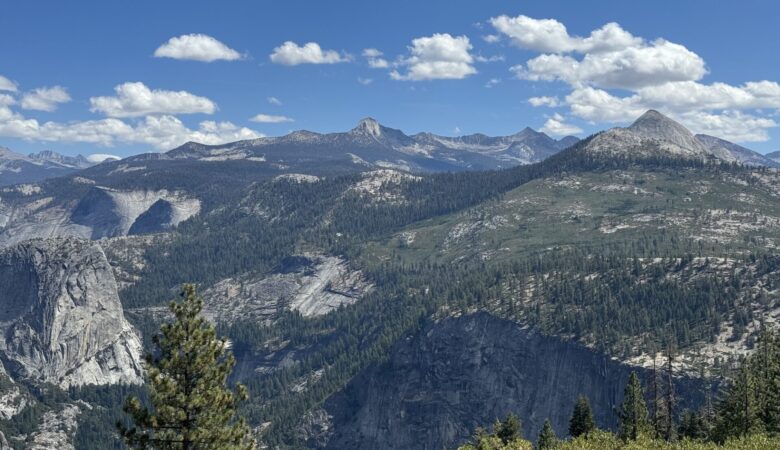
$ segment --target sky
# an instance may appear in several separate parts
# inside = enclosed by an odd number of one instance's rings
[[[471,134],[508,135],[529,126],[557,137],[571,134],[583,137],[598,130],[627,124],[650,107],[669,115],[696,132],[719,136],[763,153],[780,150],[780,62],[777,52],[780,3],[771,1],[539,1],[521,0],[272,1],[46,1],[2,2],[0,19],[0,145],[24,153],[49,149],[70,155],[111,154],[121,156],[170,149],[190,140],[211,144],[286,133],[300,129],[322,132],[346,131],[366,116],[410,134],[425,130],[444,135]]]

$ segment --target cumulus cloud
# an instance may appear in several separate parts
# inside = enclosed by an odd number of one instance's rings
[[[213,37],[203,34],[188,34],[172,38],[155,50],[154,56],[160,58],[169,58],[181,60],[191,60],[205,62],[211,62],[219,60],[225,60],[230,61],[242,59],[242,55],[238,52]]]
[[[589,84],[607,88],[617,88],[632,89],[655,85],[666,82],[700,80],[707,72],[703,59],[683,46],[660,39],[650,44],[634,47],[629,47],[614,51],[605,51],[587,54],[580,60],[567,55],[555,54],[544,54],[527,61],[525,65],[519,65],[512,68],[519,78],[536,81],[545,81],[560,80],[572,85],[584,85]]]
[[[726,111],[720,114],[714,114],[701,111],[691,111],[681,115],[677,118],[694,132],[718,136],[731,141],[742,142],[759,142],[769,140],[768,129],[776,127],[777,123],[772,118],[760,117],[738,111]]]
[[[269,97],[267,97],[267,102],[270,104],[278,106],[281,106],[282,104],[281,99],[280,101],[277,97],[271,96]]]
[[[485,42],[490,43],[496,43],[500,41],[500,36],[495,34],[489,34],[487,35],[483,35],[482,38]]]
[[[496,30],[510,38],[512,43],[519,47],[534,51],[556,53],[565,53],[575,51],[583,53],[596,53],[606,51],[613,51],[640,45],[643,39],[635,37],[623,29],[616,23],[609,23],[594,31],[586,38],[569,35],[565,25],[553,19],[536,19],[522,15],[515,17],[503,15],[490,19],[490,23]]]
[[[0,94],[0,107],[9,106],[15,104],[16,102],[15,98],[10,95],[6,94]]]
[[[556,114],[547,120],[541,130],[543,132],[556,136],[563,136],[581,133],[583,130],[576,126],[565,122],[565,118],[559,114]]]
[[[648,109],[660,109],[696,132],[706,133],[741,142],[769,139],[767,129],[777,126],[765,110],[780,110],[780,84],[773,81],[752,81],[737,85],[715,82],[706,84],[701,81],[708,72],[705,62],[699,55],[680,44],[661,39],[649,40],[633,35],[615,23],[609,23],[583,37],[569,34],[564,24],[552,19],[536,19],[521,15],[516,17],[499,16],[489,20],[495,30],[520,48],[541,53],[511,68],[518,78],[533,81],[557,81],[569,85],[571,90],[562,102],[553,97],[540,96],[529,99],[530,105],[551,107],[568,106],[570,115],[595,123],[623,123],[632,121]],[[548,121],[550,131],[561,121],[554,117]]]
[[[250,121],[262,123],[279,123],[291,122],[295,121],[291,118],[281,115],[257,114],[250,119]]]
[[[383,54],[382,52],[374,48],[368,48],[363,51],[363,55],[367,60],[369,67],[381,69],[382,68],[389,68],[389,63],[386,59],[382,58]]]
[[[638,117],[648,109],[641,103],[641,98],[637,95],[622,97],[615,96],[604,90],[588,87],[574,89],[565,99],[573,115],[594,123],[603,123],[628,122]]]
[[[98,164],[107,161],[116,160],[120,160],[121,158],[115,155],[109,154],[95,153],[97,154],[91,154],[86,157],[87,161],[88,161],[94,164]]]
[[[558,97],[552,96],[541,96],[537,97],[532,97],[527,100],[531,105],[536,107],[543,106],[552,107],[556,107],[560,106],[560,101]]]
[[[365,86],[370,85],[373,81],[373,79],[369,78],[358,77],[357,79],[358,83],[359,83]]]
[[[348,55],[341,54],[334,50],[323,50],[317,42],[309,42],[301,46],[291,41],[286,41],[280,46],[276,47],[270,56],[270,60],[274,63],[284,65],[293,66],[303,64],[332,64],[346,62],[350,60]]]
[[[161,150],[170,149],[189,141],[194,141],[212,145],[246,139],[261,138],[262,134],[248,128],[237,126],[229,122],[202,121],[196,129],[190,129],[178,118],[170,115],[148,116],[131,123],[115,118],[66,123],[50,122],[40,123],[37,119],[27,118],[14,113],[9,117],[3,115],[0,107],[0,136],[18,138],[32,141],[89,143],[104,146],[112,146],[118,144],[145,144]]]
[[[5,91],[16,92],[17,90],[17,84],[9,79],[1,75],[0,76],[0,91]]]
[[[20,104],[23,109],[45,111],[50,112],[56,110],[59,104],[69,102],[71,99],[66,89],[60,86],[55,86],[51,87],[46,87],[38,88],[30,92],[25,93],[22,97]]]
[[[177,114],[200,113],[211,114],[215,112],[217,108],[216,104],[207,98],[198,96],[185,91],[152,90],[140,82],[128,82],[115,87],[116,97],[90,97],[91,112],[99,112],[110,117],[134,117],[155,114]]]
[[[406,74],[395,70],[390,73],[391,77],[396,80],[410,80],[415,81],[441,79],[463,79],[478,72],[473,65],[475,59],[470,53],[472,46],[467,36],[454,37],[445,33],[414,39],[409,47],[410,57],[399,60],[399,64],[406,67]]]

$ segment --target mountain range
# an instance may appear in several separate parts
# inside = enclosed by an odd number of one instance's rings
[[[178,160],[217,161],[240,160],[265,163],[270,166],[290,167],[301,164],[322,163],[340,165],[360,165],[377,168],[390,168],[415,172],[430,172],[497,169],[538,162],[578,142],[578,137],[567,136],[557,140],[528,127],[513,135],[492,137],[482,134],[448,137],[425,132],[409,136],[399,130],[383,126],[373,118],[364,118],[349,132],[323,134],[302,130],[278,137],[267,137],[218,145],[206,145],[195,142],[190,142],[164,153],[149,153],[125,158],[126,163],[153,160]],[[725,140],[706,135],[693,135],[680,125],[669,121],[657,111],[650,111],[629,127],[609,130],[599,139],[606,148],[613,148],[615,144],[628,145],[629,141],[639,145],[638,138],[655,140],[673,144],[664,150],[701,157],[709,154],[725,161],[780,168],[780,157],[761,154]],[[27,183],[68,174],[95,165],[82,156],[71,157],[48,151],[25,156],[0,147],[0,185]]]
[[[23,155],[0,146],[0,186],[34,182],[46,179],[70,174],[93,165],[88,159],[80,155],[74,157],[62,155],[52,151],[45,151]]]
[[[370,117],[360,121],[355,128],[347,132],[322,134],[301,130],[279,137],[262,138],[214,146],[208,146],[191,142],[165,153],[159,158],[184,159],[195,159],[203,161],[245,160],[287,165],[316,160],[338,161],[343,160],[372,167],[396,168],[401,170],[430,172],[493,169],[537,162],[579,141],[572,135],[556,141],[543,133],[527,128],[518,133],[508,136],[492,137],[480,134],[456,137],[445,137],[426,132],[408,136],[399,130],[383,126]]]
[[[320,134],[305,132],[215,146],[189,143],[165,153],[139,155],[88,167],[64,176],[0,188],[0,269],[5,337],[0,342],[1,379],[10,394],[0,398],[0,424],[10,443],[53,433],[80,448],[108,448],[124,392],[139,382],[139,362],[167,313],[165,306],[183,282],[196,282],[204,300],[204,314],[228,336],[237,359],[233,378],[246,384],[252,397],[244,411],[262,443],[270,448],[413,449],[452,447],[469,439],[474,429],[515,411],[533,433],[547,417],[561,433],[577,394],[588,395],[600,427],[612,428],[627,373],[635,370],[646,380],[665,343],[675,342],[675,387],[683,407],[698,408],[711,385],[720,383],[734,360],[749,352],[762,323],[780,322],[780,260],[774,252],[780,242],[780,172],[769,158],[718,138],[695,134],[657,111],[648,111],[628,127],[606,130],[582,140],[555,140],[529,129],[505,138],[478,135],[450,138],[423,133],[410,136],[366,118],[346,133]]]

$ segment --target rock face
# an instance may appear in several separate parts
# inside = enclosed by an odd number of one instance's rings
[[[637,119],[632,125],[628,127],[628,130],[644,138],[668,142],[681,148],[690,150],[696,153],[701,153],[705,151],[703,146],[688,129],[673,120],[654,110],[649,110]]]
[[[163,232],[172,229],[185,220],[200,212],[201,204],[199,200],[179,191],[157,190],[121,190],[98,186],[93,186],[76,202],[60,203],[46,197],[47,202],[43,204],[40,198],[22,202],[18,200],[14,206],[0,204],[0,247],[12,245],[30,239],[69,236],[92,239]]]
[[[12,375],[53,383],[63,387],[93,384],[126,383],[140,383],[142,379],[141,355],[142,351],[140,340],[124,317],[112,271],[103,251],[97,244],[73,238],[61,238],[45,240],[34,240],[5,249],[0,254],[0,328],[4,336],[0,343],[0,354],[6,367]]]
[[[81,411],[79,406],[75,404],[67,404],[59,412],[49,411],[44,414],[41,424],[36,432],[32,434],[31,441],[25,448],[28,450],[49,450],[53,449],[62,450],[75,450],[71,440],[77,429],[77,420]]]
[[[305,317],[312,317],[324,314],[342,305],[348,305],[357,301],[373,287],[365,281],[362,272],[350,270],[346,262],[336,257],[319,255],[299,255],[286,258],[276,272],[271,274],[248,274],[223,280],[201,293],[204,300],[204,315],[212,321],[230,323],[240,320],[251,320],[256,322],[271,323],[286,309],[297,311]]]
[[[557,433],[566,436],[569,417],[576,397],[582,393],[588,393],[598,427],[614,427],[617,420],[613,410],[622,400],[622,392],[631,369],[589,349],[553,338],[542,336],[511,322],[483,313],[455,318],[449,318],[427,326],[416,336],[396,344],[387,362],[368,369],[354,379],[345,390],[329,399],[322,410],[307,419],[305,429],[311,447],[333,449],[437,449],[454,447],[467,440],[477,426],[487,426],[512,411],[521,417],[526,437],[535,437],[546,418],[550,419]],[[696,397],[682,380],[678,390],[688,399]],[[311,420],[320,417],[322,423],[318,427]]]

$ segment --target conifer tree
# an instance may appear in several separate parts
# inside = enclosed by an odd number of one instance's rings
[[[692,411],[684,411],[681,417],[680,424],[678,428],[678,433],[681,438],[685,438],[693,440],[706,440],[709,436],[709,432],[704,413],[699,413]]]
[[[522,427],[520,419],[512,413],[509,413],[505,421],[496,423],[494,427],[494,434],[501,440],[504,445],[514,441],[522,438]]]
[[[556,435],[549,419],[546,419],[540,432],[537,443],[537,450],[551,450],[555,448],[558,443],[558,439]]]
[[[763,429],[762,424],[759,418],[759,410],[756,397],[757,389],[756,381],[748,364],[744,363],[740,369],[739,373],[727,393],[719,411],[719,420],[717,433],[719,440],[734,436],[743,436]]]
[[[587,397],[580,395],[576,401],[569,425],[569,434],[574,438],[584,435],[587,436],[591,431],[595,429],[595,425],[591,408]]]
[[[119,430],[125,442],[130,448],[139,449],[212,450],[255,450],[256,445],[244,420],[236,417],[236,406],[239,401],[247,399],[246,389],[238,384],[234,392],[226,387],[227,379],[235,363],[234,357],[227,349],[226,341],[217,338],[215,328],[201,316],[202,301],[196,294],[194,284],[183,285],[182,302],[171,302],[170,309],[174,316],[174,322],[161,325],[161,333],[152,338],[158,352],[146,356],[146,385],[149,391],[150,405],[144,405],[137,396],[128,399],[124,410],[133,418],[134,426],[129,429],[118,423]]]
[[[639,378],[635,372],[632,372],[624,391],[624,399],[618,414],[620,423],[619,434],[622,439],[627,440],[636,440],[640,435],[648,433],[651,428],[648,419],[648,413],[644,397],[643,389]]]

